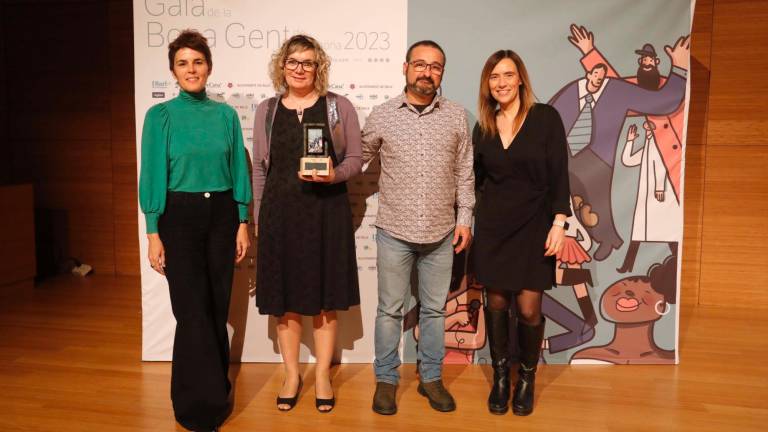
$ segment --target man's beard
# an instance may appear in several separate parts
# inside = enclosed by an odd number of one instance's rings
[[[420,78],[412,83],[407,84],[408,89],[417,94],[424,96],[433,96],[436,92],[436,88],[434,82],[431,78]],[[432,86],[418,86],[419,81],[423,81],[428,82]]]
[[[643,69],[643,66],[639,66],[637,72],[638,86],[645,89],[650,90],[658,90],[661,82],[661,77],[657,67],[654,67],[649,70]]]

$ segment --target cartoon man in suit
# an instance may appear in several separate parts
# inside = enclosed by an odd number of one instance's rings
[[[667,180],[672,193],[666,195],[666,204],[680,206],[680,188],[685,118],[685,107],[683,103],[674,112],[668,115],[647,115],[642,125],[653,125],[652,135],[655,143],[651,150],[657,151],[667,175]],[[634,51],[638,56],[638,68],[635,76],[627,77],[621,77],[621,79],[649,90],[655,90],[665,84],[667,77],[662,76],[658,68],[660,61],[652,44],[645,43],[641,49]],[[619,74],[595,46],[593,33],[584,27],[573,24],[570,28],[572,34],[567,39],[584,54],[580,61],[585,70],[590,70],[597,64],[602,63],[607,65],[607,77],[612,78],[620,78]],[[629,246],[623,265],[616,270],[622,273],[631,271],[639,248],[639,242],[634,241],[634,234],[635,228],[633,224],[633,242]],[[670,247],[673,255],[677,255],[676,240],[664,239],[670,242]],[[630,117],[638,113],[629,113]],[[664,202],[664,198],[658,202]]]
[[[558,110],[564,124],[570,151],[569,167],[572,196],[582,203],[576,211],[589,234],[599,245],[593,256],[598,261],[605,260],[614,250],[622,246],[623,241],[616,229],[611,206],[611,184],[619,138],[626,116],[632,112],[644,115],[666,115],[675,112],[684,101],[687,75],[690,61],[690,37],[680,37],[674,45],[665,47],[672,64],[669,76],[663,86],[657,90],[650,90],[633,83],[609,77],[609,67],[604,63],[595,64],[585,76],[566,85],[548,102]]]

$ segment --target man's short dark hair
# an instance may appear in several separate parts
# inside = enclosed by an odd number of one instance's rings
[[[446,63],[446,56],[444,51],[439,44],[431,40],[422,40],[412,44],[407,51],[406,58],[406,62],[411,62],[411,55],[414,48],[421,46],[425,46],[437,49],[442,55],[444,59],[443,63]]]
[[[212,55],[206,39],[200,32],[188,29],[183,31],[169,44],[168,49],[169,69],[173,70],[175,55],[181,48],[189,48],[203,54],[210,70],[212,67]]]
[[[608,69],[608,68],[606,64],[604,63],[599,63],[592,67],[592,69],[588,72],[591,73],[598,69],[604,69],[607,73]]]

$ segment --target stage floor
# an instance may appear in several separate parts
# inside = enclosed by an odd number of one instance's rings
[[[427,401],[416,392],[417,381],[414,365],[403,365],[397,415],[386,417],[375,414],[370,409],[374,385],[371,364],[349,364],[333,368],[333,383],[338,402],[332,414],[319,414],[314,407],[312,365],[303,367],[306,384],[295,410],[285,413],[275,410],[275,397],[282,380],[280,364],[252,364],[232,365],[237,376],[234,411],[221,431],[448,431],[487,431],[502,428],[549,431],[562,430],[727,431],[768,430],[768,311],[730,308],[684,307],[681,312],[681,364],[677,366],[542,366],[538,375],[536,410],[529,418],[490,415],[485,407],[491,371],[485,366],[445,366],[445,381],[458,403],[454,413],[438,413],[429,407]],[[183,430],[174,423],[169,396],[170,363],[145,363],[140,361],[141,327],[139,278],[96,276],[83,279],[65,275],[32,288],[0,292],[0,431],[164,431]]]

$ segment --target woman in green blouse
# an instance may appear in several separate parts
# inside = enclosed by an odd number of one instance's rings
[[[177,421],[189,430],[215,430],[228,415],[228,397],[231,385],[228,379],[229,346],[226,326],[234,266],[244,258],[249,244],[247,225],[248,207],[252,197],[248,167],[238,115],[232,107],[209,99],[204,88],[212,67],[211,54],[206,40],[200,33],[188,30],[181,33],[169,46],[169,66],[179,85],[179,95],[172,100],[153,106],[146,114],[142,136],[139,200],[145,216],[149,248],[148,258],[153,269],[167,278],[173,312],[177,322],[173,351],[171,396]]]

